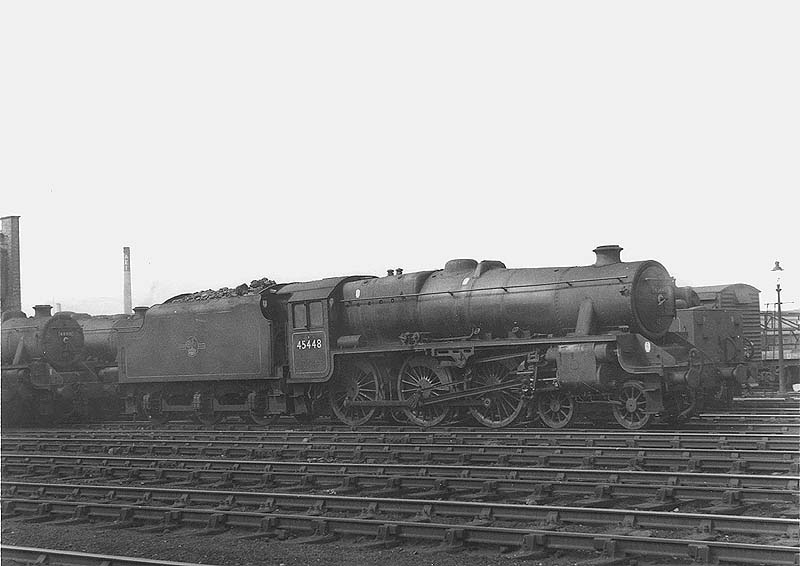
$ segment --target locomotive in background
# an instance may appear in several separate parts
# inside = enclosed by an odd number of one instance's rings
[[[701,308],[690,288],[677,288],[667,270],[657,261],[621,262],[619,246],[599,246],[593,266],[509,269],[499,261],[450,260],[443,269],[411,273],[391,270],[386,277],[345,276],[300,283],[270,285],[257,292],[219,298],[183,295],[149,309],[140,328],[120,328],[117,334],[120,394],[125,400],[126,411],[159,421],[190,416],[208,425],[233,414],[264,425],[284,414],[305,421],[330,410],[343,423],[357,427],[380,415],[425,427],[469,414],[481,425],[495,428],[510,425],[523,415],[534,412],[546,427],[561,428],[574,423],[581,413],[591,418],[609,411],[620,426],[635,431],[655,420],[677,422],[713,402],[727,403],[746,376],[746,352],[739,313]]]
[[[701,303],[705,308],[735,311],[742,315],[742,331],[748,356],[747,369],[748,373],[747,386],[744,392],[765,395],[774,394],[778,388],[778,338],[779,332],[778,317],[775,304],[767,304],[767,310],[760,310],[760,290],[748,284],[736,283],[716,286],[693,287]],[[789,386],[800,383],[800,312],[783,310],[781,318],[786,379]]]
[[[119,327],[140,327],[142,320],[141,315],[92,316],[67,312],[62,312],[51,315],[51,305],[38,305],[34,307],[35,315],[29,319],[23,312],[8,312],[4,314],[0,335],[2,356],[1,396],[2,400],[2,420],[4,424],[37,424],[44,425],[62,422],[80,422],[118,415],[121,407],[117,389],[117,356],[116,335]]]

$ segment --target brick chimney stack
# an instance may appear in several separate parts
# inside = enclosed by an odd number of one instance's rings
[[[0,235],[0,311],[21,311],[21,290],[20,257],[19,216],[7,216],[1,218],[2,228]]]

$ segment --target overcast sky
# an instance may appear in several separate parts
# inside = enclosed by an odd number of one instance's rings
[[[132,247],[133,305],[152,305],[180,292],[235,285],[266,276],[285,283],[346,274],[385,274],[386,268],[436,269],[455,256],[503,260],[510,268],[591,264],[597,244],[620,244],[624,260],[657,259],[685,286],[744,282],[762,289],[761,302],[775,302],[774,260],[781,260],[784,308],[800,308],[800,2],[436,2],[326,2],[3,2],[0,15],[0,216],[21,215],[23,309],[39,303],[61,303],[63,309],[99,313],[122,312],[122,246]]]

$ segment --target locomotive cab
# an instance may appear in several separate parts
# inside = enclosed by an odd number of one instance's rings
[[[284,286],[278,293],[286,299],[288,320],[286,325],[289,369],[289,383],[307,383],[324,382],[330,379],[334,369],[331,347],[331,341],[336,339],[336,323],[338,318],[336,308],[341,298],[341,290],[345,282],[367,278],[363,276],[331,278],[305,283],[295,283]]]

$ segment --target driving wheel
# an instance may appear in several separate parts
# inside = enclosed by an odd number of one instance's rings
[[[402,401],[412,401],[412,407],[404,407],[403,411],[410,422],[419,426],[428,427],[438,425],[447,418],[450,412],[450,407],[443,403],[425,406],[418,405],[423,401],[427,401],[450,392],[451,377],[449,368],[444,368],[434,359],[428,357],[416,356],[408,359],[403,365],[398,376],[398,398]]]
[[[377,407],[355,406],[349,404],[354,401],[376,401],[382,397],[377,368],[367,360],[351,360],[345,362],[337,369],[337,373],[330,397],[331,408],[338,419],[349,426],[357,426],[365,424],[375,415]]]
[[[521,387],[489,392],[476,398],[481,402],[480,406],[469,407],[470,414],[482,425],[491,428],[500,428],[510,425],[517,419],[524,408],[525,401],[521,393]],[[482,387],[508,384],[516,380],[516,376],[511,374],[506,366],[498,362],[478,364],[473,373],[472,386],[477,387]]]

